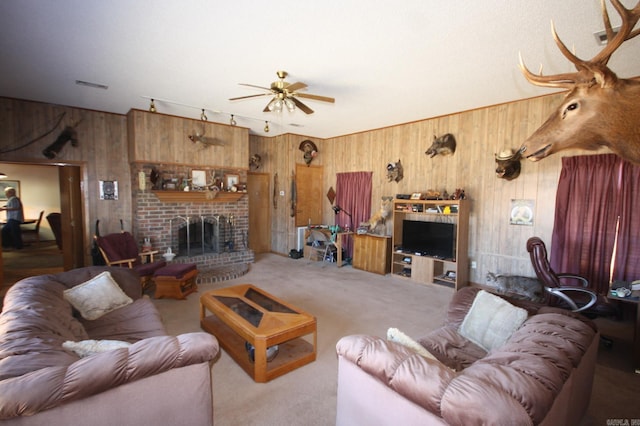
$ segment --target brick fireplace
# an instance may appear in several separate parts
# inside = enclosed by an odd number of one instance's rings
[[[218,196],[211,199],[205,197],[203,192],[187,192],[152,190],[150,178],[152,168],[162,167],[163,176],[190,176],[192,167],[180,165],[165,165],[132,163],[133,225],[134,235],[141,245],[144,238],[149,238],[154,249],[164,253],[169,246],[177,255],[173,262],[188,263],[196,263],[201,272],[223,266],[246,264],[254,261],[254,254],[248,247],[248,200],[246,194],[220,192]],[[146,181],[144,190],[139,189],[138,172],[144,172]],[[246,172],[233,170],[233,174],[239,174],[240,182],[246,182]],[[213,173],[224,175],[224,171],[217,170]]]

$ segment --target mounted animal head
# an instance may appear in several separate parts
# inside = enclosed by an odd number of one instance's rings
[[[318,149],[314,142],[310,140],[303,140],[299,146],[299,150],[303,151],[303,158],[306,165],[309,166],[312,161],[318,154]]]
[[[249,166],[251,170],[256,170],[260,168],[262,161],[262,157],[258,154],[254,154],[250,156],[249,161]]]
[[[456,147],[456,142],[455,138],[452,134],[448,133],[438,138],[434,135],[434,140],[431,147],[424,153],[432,158],[437,155],[453,155],[455,151]]]
[[[59,135],[55,141],[43,150],[43,154],[46,158],[51,159],[55,158],[60,152],[64,147],[68,141],[71,141],[71,145],[75,148],[78,144],[77,135],[74,127],[67,126]]]
[[[591,60],[583,60],[574,55],[559,38],[554,28],[552,28],[553,37],[558,47],[565,57],[575,65],[577,72],[546,76],[530,72],[520,56],[520,67],[526,79],[533,84],[545,87],[565,88],[569,91],[560,107],[523,143],[519,150],[522,155],[532,161],[537,161],[559,151],[576,148],[594,150],[607,145],[617,156],[640,165],[640,133],[637,128],[640,121],[640,79],[621,79],[606,66],[612,55],[624,42],[640,34],[640,29],[633,30],[640,17],[640,2],[632,9],[627,9],[617,0],[610,1],[623,20],[618,33],[612,29],[606,6],[602,0],[602,12],[607,38],[607,45]]]
[[[401,163],[400,159],[395,163],[388,163],[386,167],[387,171],[387,177],[389,182],[393,181],[398,182],[403,179],[403,167]]]
[[[495,172],[498,178],[509,180],[513,180],[519,176],[521,169],[521,164],[520,162],[521,156],[519,152],[514,153],[512,149],[506,149],[495,155],[495,161],[497,164]]]
[[[195,144],[201,144],[204,148],[208,148],[210,146],[224,146],[225,142],[219,139],[213,137],[209,137],[205,136],[205,131],[204,126],[201,132],[195,132],[191,135],[188,135],[188,139]]]

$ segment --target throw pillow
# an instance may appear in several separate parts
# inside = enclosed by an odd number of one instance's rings
[[[121,348],[127,348],[132,345],[127,342],[115,340],[84,340],[79,342],[69,341],[65,341],[62,345],[63,348],[74,352],[82,358],[99,353]]]
[[[79,311],[83,318],[90,320],[95,320],[112,311],[127,305],[134,301],[128,296],[127,296],[113,279],[108,271],[105,271],[90,280],[64,291],[64,298],[75,308]]]
[[[459,329],[459,333],[464,337],[488,351],[502,346],[509,338],[523,323],[527,319],[528,315],[527,310],[514,306],[500,297],[485,291],[481,290],[477,294]]]
[[[416,341],[401,331],[396,328],[389,328],[387,332],[387,340],[395,342],[400,344],[414,351],[425,358],[429,358],[435,360],[439,362],[436,357],[431,354],[426,348]]]

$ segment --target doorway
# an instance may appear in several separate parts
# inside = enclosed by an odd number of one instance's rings
[[[269,192],[269,186],[270,176],[266,173],[253,173],[249,172],[247,176],[248,197],[249,207],[249,234],[248,232],[249,247],[255,254],[271,252],[271,210]]]
[[[16,277],[21,278],[33,275],[40,268],[49,268],[44,273],[53,273],[55,268],[67,270],[84,266],[84,225],[83,214],[84,206],[81,190],[81,166],[35,163],[8,163],[1,163],[3,172],[13,179],[20,182],[20,197],[23,202],[26,217],[30,217],[41,211],[45,212],[41,223],[40,232],[41,244],[30,241],[30,245],[24,249],[25,253],[1,254],[4,261],[0,265],[2,272],[8,272],[10,268],[12,273],[4,278]],[[61,213],[61,223],[68,228],[62,237],[62,254],[55,242],[55,236],[46,217],[49,213]]]
[[[323,166],[309,166],[297,164],[296,169],[296,198],[295,227],[302,227],[310,224],[315,225],[322,223],[322,203],[324,199],[323,194]]]

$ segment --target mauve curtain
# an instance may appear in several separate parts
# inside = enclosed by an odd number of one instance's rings
[[[605,296],[609,290],[611,258],[615,241],[617,219],[619,214],[620,192],[618,183],[621,164],[619,158],[612,154],[601,155],[566,157],[562,158],[562,168],[558,185],[550,262],[553,269],[558,272],[579,274],[588,279],[593,290]]]
[[[361,222],[366,221],[370,218],[371,204],[372,180],[372,172],[350,172],[348,173],[337,173],[336,192],[335,204],[352,215],[351,219],[342,211],[336,215],[336,221],[335,223],[343,227],[348,223],[354,232]],[[344,245],[347,252],[347,257],[352,257],[352,242],[349,237]]]
[[[640,279],[640,166],[634,165],[628,162],[624,161],[621,168],[621,193],[619,210],[620,216],[619,234],[617,243],[615,265],[613,276],[613,280],[619,280],[630,281]]]

